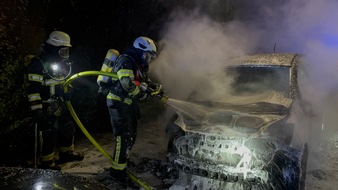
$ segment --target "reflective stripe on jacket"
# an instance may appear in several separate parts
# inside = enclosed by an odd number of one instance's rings
[[[36,57],[31,60],[31,62],[28,66],[28,82],[29,84],[27,88],[27,93],[28,99],[31,105],[31,110],[41,109],[42,107],[42,102],[47,100],[54,96],[57,97],[62,97],[64,93],[62,84],[66,81],[61,81],[55,80],[48,76],[44,71],[45,70],[41,59],[37,57]]]
[[[133,102],[133,97],[135,97],[140,91],[139,87],[134,83],[135,77],[139,69],[137,65],[137,64],[133,58],[125,54],[121,54],[117,59],[113,68],[113,73],[116,73],[118,78],[117,80],[112,80],[109,93],[107,96],[107,101],[108,103],[113,100],[116,101],[120,101],[125,103],[129,105]]]

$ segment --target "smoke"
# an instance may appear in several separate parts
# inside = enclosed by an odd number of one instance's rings
[[[265,21],[267,30],[259,29],[259,36],[266,36],[266,39],[275,39],[278,49],[284,51],[300,53],[304,55],[303,62],[301,69],[307,72],[308,76],[301,78],[300,87],[302,92],[303,98],[309,101],[313,106],[315,114],[319,115],[316,128],[313,128],[312,145],[324,144],[323,140],[332,138],[337,132],[336,125],[337,121],[336,116],[338,112],[338,97],[336,96],[338,88],[338,76],[336,72],[338,68],[338,26],[334,18],[338,18],[338,13],[334,8],[338,6],[338,2],[333,0],[318,1],[312,0],[304,0],[302,1],[290,1],[284,4],[279,11],[274,11],[270,8],[264,8],[262,14],[268,13]],[[255,25],[251,25],[252,30],[254,30]],[[257,41],[263,41],[262,39]],[[311,147],[314,149],[317,147]]]
[[[181,11],[175,12],[172,16],[173,19],[168,23],[164,32],[163,37],[159,43],[160,47],[163,47],[158,58],[152,64],[152,70],[160,79],[170,97],[186,100],[193,90],[200,89],[209,94],[213,92],[204,90],[209,87],[207,81],[215,83],[220,83],[224,82],[224,72],[225,60],[234,57],[246,54],[252,48],[252,35],[248,31],[241,29],[244,27],[241,23],[235,22],[225,25],[214,21],[206,15],[201,15],[198,9],[189,12]]]
[[[303,98],[309,101],[314,107],[314,112],[319,115],[320,121],[317,130],[322,135],[318,140],[332,138],[332,132],[337,132],[335,128],[337,122],[338,108],[338,73],[338,24],[336,20],[338,16],[338,2],[334,0],[300,0],[296,1],[288,0],[270,1],[262,0],[250,1],[246,0],[236,1],[212,1],[208,6],[202,1],[194,1],[195,9],[189,3],[189,9],[174,9],[162,33],[162,37],[159,43],[161,50],[159,57],[151,66],[151,72],[155,74],[163,85],[167,94],[171,97],[183,100],[187,99],[193,90],[199,89],[212,98],[220,88],[225,88],[229,81],[225,80],[224,72],[225,60],[238,56],[255,53],[282,52],[299,53],[303,55],[303,65],[299,66],[307,73],[300,73],[301,79],[300,83]],[[218,10],[222,9],[228,11],[225,13]],[[321,126],[322,119],[326,122]],[[215,16],[215,12],[220,14]]]

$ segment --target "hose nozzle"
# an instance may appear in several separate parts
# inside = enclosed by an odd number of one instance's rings
[[[168,96],[164,95],[159,99],[164,103],[168,103],[167,102],[169,98]]]

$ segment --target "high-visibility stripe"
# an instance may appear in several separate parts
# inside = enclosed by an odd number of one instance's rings
[[[107,100],[108,99],[114,100],[121,101],[121,98],[118,96],[110,92],[107,96]]]
[[[56,85],[65,83],[65,81],[64,80],[60,81],[59,81],[52,79],[47,79],[42,81],[42,85],[47,86]]]
[[[32,105],[31,108],[31,110],[43,109],[41,108],[43,107],[42,104],[35,104],[37,105]]]
[[[107,96],[106,98],[111,100],[122,101],[120,97],[110,92]],[[124,103],[125,103],[129,105],[132,103],[132,99],[128,98],[125,98],[123,102]]]
[[[123,77],[129,77],[133,80],[134,79],[134,75],[132,70],[128,69],[122,69],[118,71],[117,74],[118,79],[121,79]]]
[[[112,81],[117,81],[118,79],[114,77],[106,77],[108,76],[99,75],[97,79],[97,83],[99,86],[101,82],[106,83],[108,82],[109,78],[111,78]]]
[[[116,142],[115,151],[114,160],[112,162],[112,168],[116,170],[122,170],[126,168],[127,166],[127,162],[123,163],[119,163],[119,160],[121,148],[121,136],[117,136],[116,138]]]
[[[34,74],[28,74],[28,79],[29,81],[42,82],[43,80],[43,76],[42,75]]]
[[[114,157],[114,161],[118,163],[121,149],[121,136],[117,136],[116,138],[115,153]]]
[[[28,74],[28,80],[31,81],[37,82],[41,82],[42,85],[47,86],[61,84],[65,83],[65,80],[60,81],[52,79],[44,79],[42,75],[36,74]]]
[[[61,153],[65,152],[74,151],[74,144],[73,144],[69,147],[61,147],[60,145],[60,152],[63,152]]]
[[[140,91],[139,87],[137,86],[135,86],[135,88],[133,92],[129,93],[130,97],[131,96],[137,95]]]
[[[122,170],[126,168],[127,167],[127,163],[124,163],[120,164],[113,161],[112,164],[112,168],[116,170]]]
[[[55,85],[51,85],[50,88],[50,96],[54,96],[55,94]]]
[[[48,155],[41,156],[41,161],[50,161],[54,159],[54,156],[55,152],[52,153]]]
[[[128,98],[125,98],[124,103],[130,105],[132,102],[132,100]]]
[[[35,93],[33,94],[28,94],[29,103],[30,102],[38,100],[42,100],[41,99],[40,93]]]

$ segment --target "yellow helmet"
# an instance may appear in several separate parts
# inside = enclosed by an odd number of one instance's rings
[[[60,31],[53,31],[49,36],[49,37],[46,42],[47,43],[54,46],[64,46],[71,47],[70,41],[70,37],[67,33]]]

